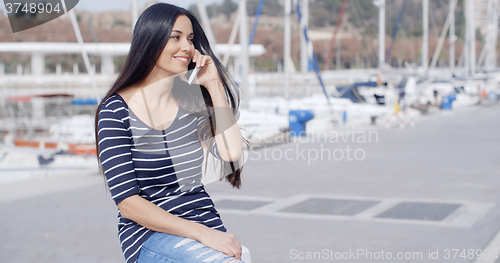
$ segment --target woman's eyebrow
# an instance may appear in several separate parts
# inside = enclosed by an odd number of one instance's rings
[[[173,32],[177,32],[182,34],[182,31],[178,30],[172,30]],[[188,35],[194,35],[194,33],[192,32]]]

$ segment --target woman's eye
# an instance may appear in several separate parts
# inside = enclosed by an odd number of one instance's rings
[[[177,36],[172,36],[169,38],[180,39],[180,36],[176,35]],[[187,39],[189,40],[187,41],[194,42],[194,38],[189,38],[191,39]]]

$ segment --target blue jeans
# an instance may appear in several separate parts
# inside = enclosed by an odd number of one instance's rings
[[[192,239],[160,232],[156,232],[148,238],[141,248],[137,263],[207,263],[243,263],[235,257],[231,257],[223,253],[203,245],[199,241]]]

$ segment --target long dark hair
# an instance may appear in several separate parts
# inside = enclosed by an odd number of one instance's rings
[[[118,77],[110,89],[98,105],[95,117],[96,152],[101,172],[103,171],[99,157],[98,132],[98,116],[101,105],[116,92],[142,81],[150,74],[154,67],[170,37],[172,29],[179,15],[186,15],[191,21],[194,33],[194,46],[202,55],[210,55],[217,69],[224,88],[226,97],[235,117],[239,107],[240,99],[239,95],[240,91],[239,87],[223,65],[214,54],[210,46],[207,38],[199,22],[191,12],[181,7],[165,3],[157,3],[146,9],[139,18],[134,28],[130,51]],[[173,95],[182,110],[199,115],[206,115],[207,117],[198,127],[198,137],[206,143],[206,147],[210,152],[215,135],[215,123],[213,111],[213,105],[210,95],[204,86],[200,86],[204,103],[209,110],[203,113],[192,111],[200,107],[196,100],[190,99],[184,100],[180,99],[191,96],[184,94],[188,88],[179,81],[175,81],[172,90]],[[242,166],[237,161],[222,165],[222,174],[228,166],[232,169],[225,178],[234,187],[239,188],[241,184],[241,176]],[[194,69],[196,64],[192,62],[188,65],[188,70]]]

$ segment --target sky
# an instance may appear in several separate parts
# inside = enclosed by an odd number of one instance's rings
[[[93,12],[110,11],[123,11],[130,10],[131,6],[131,0],[80,0],[76,8],[82,10]],[[179,6],[187,9],[191,4],[196,4],[197,0],[171,0],[169,1],[159,1],[161,2],[165,2]],[[153,1],[151,0],[137,0],[138,2],[139,9],[142,9],[146,3]],[[214,2],[220,3],[224,1],[220,0],[204,0],[205,6]]]
[[[87,11],[92,12],[115,11],[125,11],[130,10],[131,6],[131,0],[80,0],[76,7],[77,10]],[[164,2],[180,6],[187,9],[191,4],[195,4],[198,0],[172,0],[168,1],[159,1]],[[143,8],[145,4],[154,0],[137,0],[140,11]],[[205,6],[215,2],[218,3],[222,3],[224,0],[204,0]],[[0,4],[0,10],[4,11],[6,7],[2,4]]]

